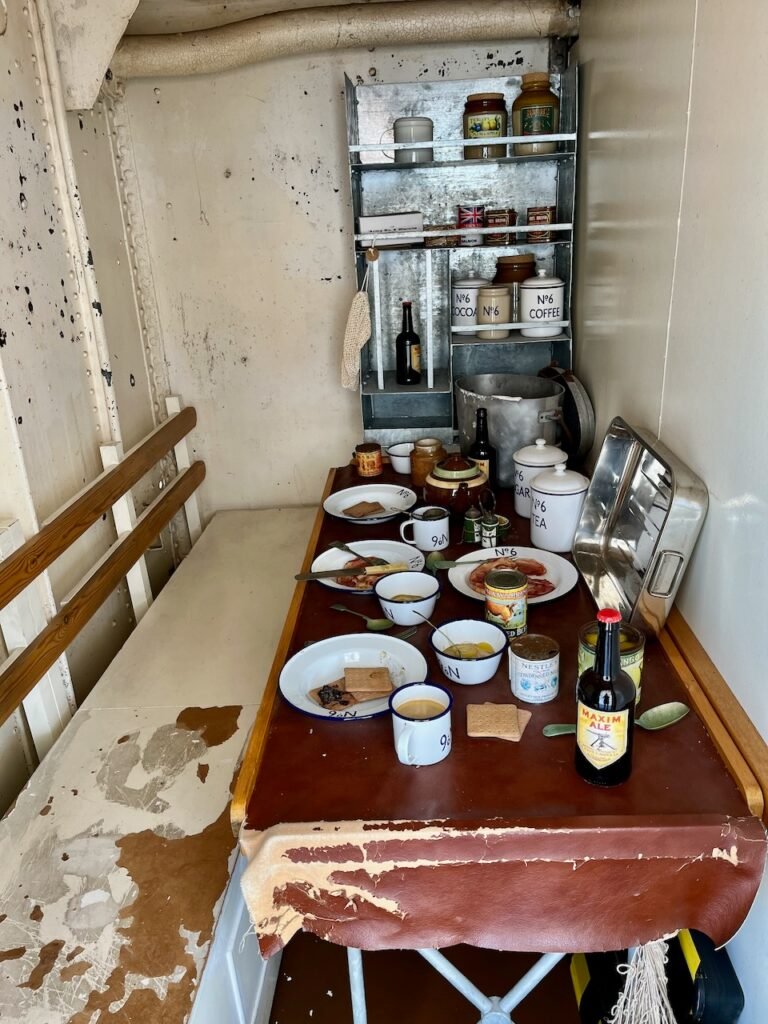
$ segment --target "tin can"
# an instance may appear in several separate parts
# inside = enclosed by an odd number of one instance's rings
[[[500,538],[499,517],[492,513],[487,513],[481,518],[479,529],[479,539],[482,548],[493,548],[497,546]]]
[[[480,510],[474,507],[470,507],[464,515],[462,538],[465,543],[475,544],[480,542],[481,536],[481,515]]]
[[[485,213],[485,227],[506,226],[512,226],[516,224],[517,220],[517,215],[515,209],[502,209],[498,210],[487,210]],[[484,245],[506,245],[510,244],[511,237],[509,232],[495,233],[484,235]]]
[[[485,619],[502,628],[513,638],[527,633],[527,601],[528,581],[525,575],[516,570],[504,569],[490,571],[485,580]]]
[[[457,207],[457,225],[459,229],[467,229],[475,227],[480,228],[484,227],[484,221],[485,207],[482,205],[461,205]],[[460,235],[460,245],[474,247],[479,246],[483,244],[483,234]]]
[[[627,624],[622,623],[620,629],[620,667],[632,678],[637,691],[635,704],[639,703],[641,692],[641,681],[644,658],[645,637],[643,633]],[[596,647],[598,631],[598,624],[596,620],[585,624],[579,631],[578,660],[578,676],[594,665],[596,654]]]
[[[355,459],[358,475],[362,477],[374,477],[380,475],[383,467],[382,460],[382,453],[381,444],[371,442],[357,445],[355,449]]]
[[[553,206],[541,206],[527,209],[527,221],[528,225],[539,224],[551,224],[556,222],[556,208]],[[526,233],[525,240],[532,243],[545,242],[552,242],[554,233],[548,230],[543,230]]]
[[[514,696],[529,703],[539,704],[548,702],[557,696],[559,687],[559,647],[556,641],[549,637],[538,634],[528,634],[511,640],[509,646],[509,666],[511,690]]]

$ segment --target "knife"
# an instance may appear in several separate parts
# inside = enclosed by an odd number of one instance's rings
[[[293,578],[298,581],[305,581],[344,576],[367,576],[373,578],[395,572],[410,571],[411,567],[406,562],[382,565],[374,565],[353,569],[342,567],[332,569],[298,574]]]

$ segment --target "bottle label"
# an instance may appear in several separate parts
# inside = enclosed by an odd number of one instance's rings
[[[484,113],[482,114],[469,116],[467,120],[467,138],[478,138],[501,137],[504,133],[502,129],[502,115],[494,113]]]
[[[410,360],[412,369],[416,372],[420,372],[421,368],[420,357],[420,344],[411,344],[410,349]]]
[[[629,724],[629,709],[611,712],[601,711],[578,702],[577,709],[577,744],[584,757],[598,770],[605,768],[613,764],[625,754],[627,749]]]
[[[538,105],[522,108],[521,113],[521,135],[527,135],[554,134],[554,107],[549,105]]]

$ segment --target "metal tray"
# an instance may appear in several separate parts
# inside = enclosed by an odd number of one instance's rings
[[[665,622],[688,563],[707,511],[708,495],[705,483],[649,432],[632,428],[619,416],[612,421],[604,439],[581,514],[573,545],[574,559],[598,606],[618,608],[624,620],[650,634],[658,634]]]

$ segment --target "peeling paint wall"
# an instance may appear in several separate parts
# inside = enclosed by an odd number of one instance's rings
[[[91,319],[93,313],[77,260],[77,244],[68,219],[66,188],[55,129],[54,114],[47,99],[45,63],[33,4],[10,7],[7,31],[0,39],[0,245],[3,251],[0,296],[0,517],[20,520],[26,536],[102,471],[98,444],[113,440],[105,435],[103,410],[111,403],[111,381],[99,379]],[[127,635],[132,617],[123,585],[106,603],[68,651],[78,698],[82,700]],[[89,530],[51,570],[52,597],[49,612],[115,539],[111,522],[107,517]]]
[[[328,466],[346,461],[361,434],[359,399],[339,386],[340,342],[355,285],[343,94],[343,73],[364,82],[460,79],[504,75],[547,66],[547,43],[541,41],[504,46],[441,48],[346,53],[276,61],[222,75],[189,79],[129,82],[126,99],[171,385],[198,408],[201,426],[194,441],[209,470],[201,494],[207,513],[217,508],[310,503],[318,499]]]

